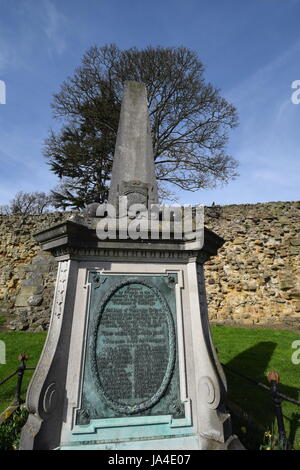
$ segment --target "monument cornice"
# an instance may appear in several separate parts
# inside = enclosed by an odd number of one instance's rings
[[[109,256],[114,258],[119,257],[126,259],[132,258],[137,259],[179,259],[188,261],[191,257],[195,257],[199,261],[203,262],[207,260],[212,256],[216,255],[219,248],[224,244],[224,240],[213,232],[204,227],[204,242],[203,244],[196,240],[185,240],[172,238],[172,232],[170,239],[150,239],[152,238],[134,240],[128,239],[118,239],[99,240],[95,228],[90,228],[83,224],[68,220],[35,234],[34,237],[41,245],[43,250],[51,252],[56,257],[67,256],[70,258],[78,257],[83,258]]]

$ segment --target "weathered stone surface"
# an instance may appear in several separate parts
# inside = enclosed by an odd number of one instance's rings
[[[281,290],[287,290],[293,288],[295,284],[293,280],[289,279],[285,280],[280,281],[279,286]]]
[[[21,286],[36,286],[40,284],[43,280],[43,276],[39,272],[33,273],[35,272],[30,272],[26,280],[25,278],[21,283]]]
[[[249,205],[235,205],[220,207],[206,207],[205,225],[213,230],[227,241],[219,252],[218,257],[218,263],[213,259],[206,264],[206,275],[210,318],[214,323],[241,324],[249,323],[251,319],[255,325],[272,325],[276,324],[297,325],[296,321],[290,322],[291,315],[299,316],[300,262],[299,230],[300,212],[299,202],[279,202],[272,203]],[[213,278],[214,284],[208,281]],[[226,273],[226,281],[223,274]],[[249,313],[250,318],[246,317]]]
[[[300,248],[298,244],[300,229],[300,202],[295,202],[273,203],[206,207],[205,212],[205,225],[224,238],[226,242],[217,256],[206,263],[206,284],[210,318],[213,323],[242,324],[249,319],[241,315],[250,315],[250,319],[256,325],[280,324],[299,325],[294,319],[300,317],[299,303],[300,279]],[[43,253],[32,235],[46,227],[63,221],[70,217],[72,213],[52,213],[39,216],[30,216],[23,220],[21,216],[0,216],[0,315],[5,315],[13,328],[22,329],[32,329],[37,328],[36,322],[41,318],[43,329],[48,327],[56,273],[56,264],[52,256],[47,253]],[[43,295],[42,306],[28,306],[28,297]],[[17,312],[30,309],[26,320]]]
[[[50,307],[53,298],[54,282],[56,275],[56,262],[52,256],[43,252],[33,237],[33,234],[49,226],[60,222],[70,217],[71,213],[52,213],[39,216],[30,216],[14,215],[8,216],[0,215],[0,315],[5,315],[7,328],[20,330],[29,329],[35,314],[40,318],[39,306],[28,306],[28,299],[32,296],[43,296],[45,307],[43,311],[47,311],[47,319],[43,317],[43,330],[49,325]],[[27,318],[19,312],[28,312]]]
[[[137,203],[141,203],[147,206],[158,202],[158,197],[153,155],[152,142],[148,112],[147,93],[145,84],[137,82],[125,81],[124,96],[122,102],[117,138],[114,157],[109,195],[109,203],[117,207],[119,195],[126,195],[128,199],[128,206]]]
[[[38,306],[42,303],[43,297],[40,295],[33,295],[29,297],[27,301],[29,306]]]
[[[20,293],[17,295],[15,303],[15,307],[23,307],[28,305],[28,301],[29,297],[34,295],[36,291],[36,287],[34,286],[23,286],[21,289]]]
[[[298,302],[295,302],[295,312],[300,312],[300,301],[296,301]]]

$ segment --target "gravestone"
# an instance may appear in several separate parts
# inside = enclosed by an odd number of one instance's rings
[[[232,433],[230,418],[225,406],[226,392],[226,380],[214,349],[209,329],[203,263],[215,254],[225,241],[205,228],[203,240],[177,236],[174,229],[170,237],[161,236],[151,238],[148,233],[143,238],[135,240],[119,237],[102,240],[97,235],[98,222],[97,203],[87,208],[86,216],[78,216],[35,235],[44,250],[52,252],[58,261],[58,271],[50,326],[44,349],[28,390],[26,403],[30,414],[21,436],[20,449],[226,449],[239,448],[239,442]],[[112,175],[109,202],[119,209],[119,197],[127,196],[129,203],[144,204],[147,208],[158,202],[145,85],[140,83],[126,82],[122,105]],[[159,227],[163,233],[164,227],[163,220]]]

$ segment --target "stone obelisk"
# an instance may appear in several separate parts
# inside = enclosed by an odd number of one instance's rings
[[[30,414],[21,436],[20,449],[115,449],[230,449],[238,447],[238,440],[232,434],[229,414],[226,409],[226,381],[212,342],[208,322],[203,263],[215,254],[225,241],[209,230],[204,229],[204,243],[178,237],[148,239],[114,239],[100,240],[97,236],[98,217],[78,217],[72,219],[43,231],[35,236],[45,250],[50,251],[58,261],[58,270],[50,328],[44,349],[27,393],[27,406]],[[129,82],[125,85],[109,198],[111,204],[117,205],[119,196],[127,196],[129,204],[138,203],[149,207],[158,200],[146,98],[146,88],[144,84]]]
[[[151,134],[148,113],[148,107],[146,89],[143,83],[131,82],[125,82],[124,96],[121,107],[120,117],[114,157],[108,203],[118,206],[118,198],[123,195],[127,196],[129,206],[133,203],[144,203],[147,207],[158,202],[157,185],[155,173]]]

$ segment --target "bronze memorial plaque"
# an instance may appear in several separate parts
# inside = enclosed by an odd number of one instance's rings
[[[91,272],[90,281],[92,285],[85,365],[81,408],[77,415],[77,424],[84,424],[95,418],[160,414],[181,415],[183,410],[179,398],[179,380],[178,375],[175,307],[175,293],[176,275],[145,276],[105,275]]]

